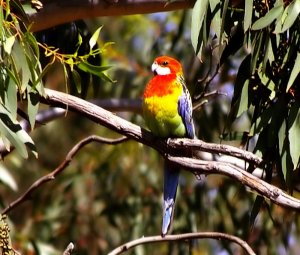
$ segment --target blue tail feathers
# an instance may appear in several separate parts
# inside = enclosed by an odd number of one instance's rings
[[[174,211],[176,194],[179,178],[179,174],[180,172],[178,167],[173,164],[172,164],[166,160],[165,162],[164,171],[164,194],[163,215],[162,230],[161,235],[164,236],[166,235],[171,225],[172,220]]]

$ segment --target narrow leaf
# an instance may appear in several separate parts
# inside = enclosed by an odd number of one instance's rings
[[[11,54],[11,51],[15,41],[15,36],[11,36],[7,38],[4,44],[4,49],[7,54]]]
[[[0,106],[0,132],[14,145],[18,152],[23,158],[27,158],[28,156],[26,146],[31,150],[33,154],[37,157],[37,154],[36,149],[34,143],[29,135],[25,132],[17,121],[13,121],[12,118],[11,114],[7,111],[8,110],[1,105]]]
[[[287,14],[286,18],[283,23],[283,26],[281,32],[283,32],[290,28],[294,23],[297,18],[299,17],[300,9],[300,0],[294,0],[287,8]]]
[[[244,32],[245,32],[250,28],[252,20],[253,5],[253,1],[251,0],[245,0],[245,6],[244,23]]]
[[[17,88],[16,84],[13,79],[9,79],[9,82],[8,87],[6,93],[6,100],[5,105],[10,112],[13,119],[16,120],[17,114]]]
[[[18,189],[18,188],[17,184],[15,180],[6,167],[2,164],[0,164],[0,181],[14,191],[17,191]]]
[[[40,97],[39,93],[35,91],[32,91],[27,93],[28,101],[28,112],[29,120],[31,128],[32,129],[34,128],[36,115],[38,111],[39,107],[39,101]],[[30,87],[28,87],[27,91],[31,90],[30,89]]]
[[[89,42],[90,49],[91,51],[96,44],[99,37],[100,32],[102,27],[99,27],[94,33],[90,39]]]
[[[97,66],[90,64],[87,62],[82,62],[78,64],[78,68],[85,72],[87,72],[91,74],[95,75],[101,78],[104,78],[102,77],[106,76],[105,80],[107,80],[107,75],[103,74],[105,73],[102,73],[112,67],[110,66]],[[110,78],[109,80],[111,80]]]
[[[244,112],[248,109],[248,92],[249,80],[246,80],[243,87],[240,100],[237,114],[237,118]]]
[[[250,227],[252,227],[254,225],[255,221],[256,218],[264,202],[264,198],[263,197],[258,195],[256,198],[251,211],[250,216]]]
[[[290,152],[293,164],[296,166],[299,160],[300,152],[300,145],[299,141],[300,133],[300,109],[299,104],[294,104],[291,109],[290,111],[289,120],[289,130],[288,134],[290,143]]]
[[[76,70],[73,70],[71,74],[72,74],[72,79],[75,84],[76,88],[78,93],[81,93],[81,78],[79,74]]]
[[[283,5],[282,4],[280,5],[275,7],[270,10],[267,14],[256,21],[254,23],[252,27],[253,30],[259,30],[268,26],[269,25],[283,13],[284,9]]]
[[[294,66],[291,73],[288,83],[286,91],[288,91],[293,84],[298,75],[299,75],[300,71],[300,52],[297,52],[297,55]]]
[[[197,55],[199,53],[201,42],[198,40],[201,29],[203,25],[204,18],[207,11],[208,5],[208,0],[197,0],[193,8],[191,22],[191,41],[194,49]]]

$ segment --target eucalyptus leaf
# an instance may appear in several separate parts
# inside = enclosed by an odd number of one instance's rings
[[[290,76],[289,79],[286,90],[287,93],[289,89],[290,89],[298,75],[299,75],[300,71],[300,52],[297,52],[297,56],[295,62],[295,63]]]
[[[299,18],[300,8],[300,0],[294,0],[287,8],[287,15],[283,23],[282,29],[281,32],[283,32],[290,28],[294,23],[297,18]]]
[[[74,82],[78,93],[81,93],[81,78],[78,72],[74,69],[71,74],[72,74],[72,79]]]
[[[199,42],[199,37],[201,29],[204,25],[203,24],[204,18],[206,14],[208,6],[209,1],[207,0],[197,0],[194,6],[192,11],[191,26],[191,41],[194,49],[197,55],[199,53],[201,45],[201,42]]]
[[[0,106],[0,130],[1,134],[5,136],[15,147],[20,155],[24,158],[28,157],[26,146],[31,150],[33,154],[37,157],[37,152],[34,143],[29,135],[25,132],[17,121],[13,121],[12,118],[11,114],[7,111],[8,110],[1,105]]]
[[[105,71],[112,67],[110,66],[96,66],[91,64],[87,62],[82,62],[78,64],[78,68],[85,72],[87,72],[94,75],[99,76],[101,78],[105,77],[106,76],[105,80],[107,80],[106,78],[109,76],[103,74],[104,70]],[[109,80],[112,81],[110,78]]]
[[[268,26],[283,13],[284,9],[283,4],[277,6],[272,8],[267,14],[256,21],[254,23],[252,27],[252,30],[259,30],[264,28]]]
[[[5,105],[10,112],[13,119],[16,120],[17,114],[17,88],[16,84],[13,79],[9,79],[9,82],[6,93],[6,98]]]
[[[2,164],[0,164],[0,181],[11,189],[11,190],[16,191],[18,190],[18,186],[17,183],[14,178],[10,173],[8,169]]]
[[[28,115],[31,128],[32,129],[34,128],[36,116],[37,113],[39,108],[39,102],[40,96],[38,92],[30,89],[30,87],[28,87],[27,92],[28,103],[27,108],[28,106]]]
[[[245,7],[244,20],[244,24],[243,29],[244,27],[244,32],[245,32],[250,28],[252,20],[253,5],[253,1],[251,0],[245,0]]]
[[[249,80],[246,80],[243,87],[240,100],[239,103],[239,105],[237,115],[236,117],[238,118],[240,115],[248,109],[248,92],[249,84]]]
[[[94,33],[90,39],[89,42],[90,50],[94,49],[93,48],[96,44],[99,37],[100,32],[102,28],[103,27],[99,27]]]
[[[292,107],[290,111],[289,118],[289,128],[290,126],[288,133],[290,145],[290,152],[293,164],[296,166],[299,160],[300,152],[300,145],[299,141],[300,133],[300,108],[298,103],[295,103]]]
[[[11,51],[15,41],[15,36],[11,36],[7,38],[3,46],[4,46],[4,49],[7,54],[11,54]]]

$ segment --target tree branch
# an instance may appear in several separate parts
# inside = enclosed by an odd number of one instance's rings
[[[168,140],[168,144],[171,148],[176,149],[178,149],[184,147],[207,152],[218,154],[220,153],[225,155],[229,155],[237,158],[242,159],[257,166],[261,164],[262,163],[262,159],[256,155],[248,151],[243,150],[232,146],[221,144],[217,144],[207,143],[198,139],[190,140],[192,139],[170,139]]]
[[[141,103],[142,105],[141,99],[122,99],[112,98],[110,99],[94,99],[90,100],[90,102],[110,111],[115,112],[130,112],[141,113]],[[38,112],[36,116],[36,123],[35,127],[41,126],[38,124],[45,124],[51,121],[66,115],[66,109],[52,107],[52,108]],[[14,150],[13,144],[10,146],[9,151],[3,142],[4,141],[0,141],[0,156],[2,159]],[[20,122],[22,129],[29,133],[31,131],[31,127],[29,121],[23,118]]]
[[[219,240],[222,239],[233,242],[239,245],[250,255],[255,255],[255,253],[247,243],[243,240],[235,236],[223,233],[215,232],[203,232],[201,233],[188,233],[176,235],[167,235],[164,237],[159,236],[155,236],[143,237],[124,244],[118,247],[109,253],[108,255],[115,255],[123,253],[136,246],[143,244],[161,242],[178,241],[182,240],[183,241],[194,239],[207,239],[207,238]]]
[[[142,14],[160,12],[182,9],[192,8],[195,2],[194,0],[180,0],[176,1],[156,0],[100,0],[96,1],[90,0],[53,0],[49,1],[43,0],[43,7],[39,12],[28,15],[29,21],[32,25],[31,30],[35,32],[61,24],[73,21],[75,20],[91,18],[103,16],[117,16],[135,14]]]
[[[80,150],[82,148],[86,145],[92,142],[96,142],[110,144],[112,145],[120,143],[128,140],[128,138],[126,137],[122,137],[115,139],[110,139],[92,135],[82,140],[75,145],[68,153],[66,157],[60,165],[54,170],[50,173],[44,176],[43,176],[37,180],[19,197],[14,201],[7,206],[2,212],[2,214],[6,214],[10,212],[11,210],[19,205],[25,201],[31,198],[32,193],[41,186],[45,183],[55,179],[55,177],[61,173],[71,162],[72,160],[75,156]]]
[[[198,174],[202,173],[207,174],[220,174],[228,176],[239,181],[275,203],[282,206],[297,210],[300,210],[300,200],[286,194],[283,190],[271,185],[247,172],[229,163],[199,160],[185,157],[187,145],[192,146],[192,148],[215,153],[223,153],[232,156],[236,156],[256,165],[260,164],[262,160],[254,154],[239,149],[232,146],[209,144],[202,141],[185,139],[171,139],[167,140],[158,138],[154,136],[149,132],[136,125],[121,118],[97,106],[82,99],[57,91],[46,89],[45,91],[46,95],[41,102],[54,106],[62,107],[78,113],[102,125],[127,137],[149,146],[155,149],[170,160],[187,168],[192,170]],[[181,157],[175,157],[178,153],[180,147]]]
[[[259,194],[264,197],[281,206],[299,211],[300,211],[300,200],[297,199],[289,195],[282,190],[262,180],[248,172],[241,169],[229,163],[212,161],[204,161],[202,160],[189,158],[168,156],[168,160],[174,162],[197,175],[204,174],[221,174],[227,176],[236,180],[254,190]]]

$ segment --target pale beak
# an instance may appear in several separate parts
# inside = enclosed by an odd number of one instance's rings
[[[155,76],[156,75],[157,75],[156,69],[160,66],[155,62],[154,62],[151,67],[151,69]]]

